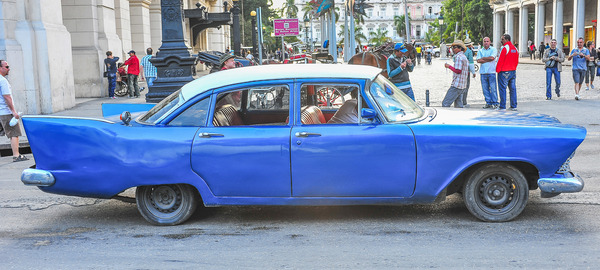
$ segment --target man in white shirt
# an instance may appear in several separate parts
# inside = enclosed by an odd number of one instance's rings
[[[483,48],[480,49],[477,54],[476,61],[481,64],[480,71],[479,69],[483,92],[486,103],[486,105],[482,108],[487,109],[497,109],[499,105],[498,100],[496,85],[496,69],[497,51],[494,47],[490,46],[491,42],[489,37],[484,37],[483,42]]]
[[[13,162],[16,162],[28,160],[28,158],[19,153],[19,136],[21,136],[20,125],[18,124],[11,126],[10,122],[13,117],[17,119],[20,118],[14,106],[12,96],[10,84],[5,77],[9,74],[10,68],[8,63],[4,60],[0,60],[0,90],[2,97],[0,100],[0,127],[6,135],[11,141],[11,147],[13,154]]]

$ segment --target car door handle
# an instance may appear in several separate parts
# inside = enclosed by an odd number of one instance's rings
[[[213,133],[209,133],[203,132],[205,133],[201,133],[200,132],[199,137],[203,138],[220,137],[224,137],[224,135],[223,134]]]
[[[322,135],[318,133],[302,132],[296,132],[295,135],[297,137],[303,137],[316,136],[320,136]]]

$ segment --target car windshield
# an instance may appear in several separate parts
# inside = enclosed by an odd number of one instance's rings
[[[166,115],[179,105],[184,103],[184,99],[181,95],[181,90],[178,90],[167,97],[160,102],[150,110],[139,118],[137,121],[141,123],[148,124],[155,124],[159,121],[163,119],[165,115]]]
[[[386,78],[380,75],[373,81],[370,87],[370,92],[381,110],[384,114],[385,117],[388,122],[404,122],[414,120],[420,118],[424,114],[424,110]]]

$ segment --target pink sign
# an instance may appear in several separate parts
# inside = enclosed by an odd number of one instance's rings
[[[296,17],[296,19],[275,19],[273,23],[274,23],[274,35],[277,36],[295,36],[299,35],[299,21]]]

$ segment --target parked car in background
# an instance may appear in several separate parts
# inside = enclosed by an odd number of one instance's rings
[[[586,128],[560,123],[556,118],[546,115],[499,111],[421,107],[380,74],[381,69],[367,66],[314,64],[254,66],[217,72],[194,80],[154,106],[146,104],[129,107],[143,114],[133,120],[129,111],[121,113],[122,121],[69,117],[23,116],[23,123],[36,164],[21,174],[23,184],[36,186],[48,193],[97,198],[114,198],[127,189],[136,188],[135,197],[140,214],[150,223],[160,225],[175,225],[186,221],[198,208],[239,205],[388,205],[435,203],[443,201],[450,194],[461,193],[467,209],[477,218],[484,221],[503,222],[516,218],[526,206],[530,190],[541,189],[541,197],[551,197],[567,192],[577,192],[583,190],[583,180],[569,168],[570,160],[586,135]],[[115,115],[104,108],[105,116],[110,119]]]

